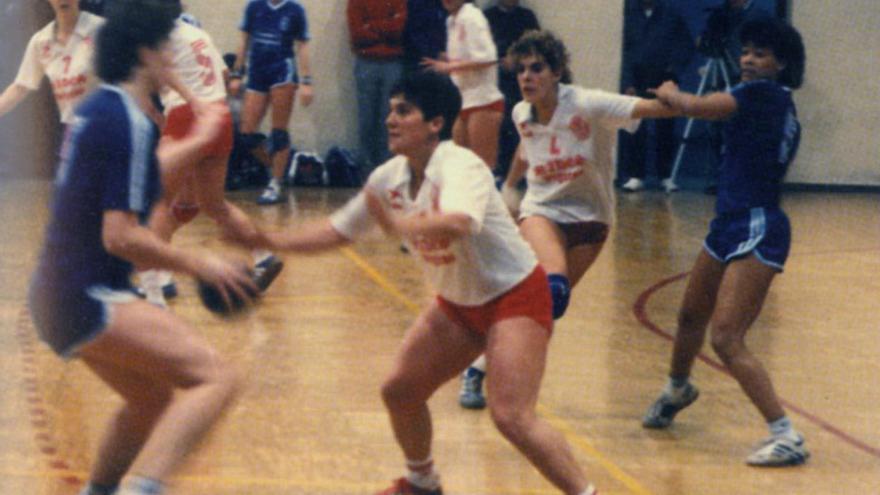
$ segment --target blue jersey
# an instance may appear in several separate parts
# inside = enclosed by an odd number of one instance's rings
[[[102,240],[103,212],[110,210],[134,212],[144,221],[160,191],[160,178],[156,150],[159,134],[157,126],[141,111],[127,93],[115,86],[104,85],[80,104],[75,112],[74,121],[69,125],[61,154],[61,163],[57,173],[49,223],[39,267],[36,276],[37,282],[60,293],[79,292],[95,286],[102,286],[113,290],[130,288],[131,263],[106,252]]]
[[[305,10],[299,3],[293,0],[281,0],[277,5],[273,5],[270,0],[251,0],[246,7],[240,29],[250,35],[249,64],[256,67],[275,64],[294,57],[293,46],[293,41],[307,41],[309,36]]]
[[[799,145],[801,131],[790,89],[772,81],[761,80],[742,83],[734,87],[731,92],[737,103],[737,113],[725,123],[723,132],[724,146],[719,174],[718,193],[716,212],[720,214],[745,211],[757,207],[775,208],[779,206],[782,181]]]

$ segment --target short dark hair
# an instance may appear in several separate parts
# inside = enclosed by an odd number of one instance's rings
[[[172,0],[114,0],[108,7],[106,13],[107,21],[98,34],[95,62],[97,75],[106,82],[113,84],[129,80],[133,71],[140,63],[138,52],[140,48],[156,49],[166,40],[174,26],[174,21],[180,13],[180,3]]]
[[[789,24],[781,20],[770,17],[765,17],[746,22],[741,28],[740,39],[742,45],[751,44],[756,47],[770,49],[778,61],[786,65],[778,77],[778,82],[793,89],[797,89],[802,85],[805,71],[805,48],[801,36],[797,30]]]
[[[426,121],[439,116],[445,120],[439,136],[441,140],[451,139],[453,125],[461,109],[462,103],[460,92],[448,76],[429,71],[415,71],[406,75],[394,85],[390,94],[392,96],[401,96],[407,101],[420,109]]]
[[[550,31],[542,30],[528,30],[520,38],[509,47],[507,53],[514,61],[518,61],[522,58],[532,55],[542,58],[553,72],[561,75],[561,82],[568,84],[573,80],[569,65],[570,61],[569,53],[563,42]]]

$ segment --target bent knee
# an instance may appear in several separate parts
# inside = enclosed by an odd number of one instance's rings
[[[403,410],[417,408],[427,401],[427,398],[418,392],[417,388],[404,379],[392,377],[385,381],[381,388],[381,396],[387,408],[397,410]]]
[[[714,327],[711,336],[711,345],[716,355],[726,363],[735,357],[738,353],[744,349],[744,342],[742,338],[729,329]]]
[[[490,404],[490,411],[493,422],[505,438],[516,444],[519,439],[525,437],[536,417],[534,411],[505,405]]]

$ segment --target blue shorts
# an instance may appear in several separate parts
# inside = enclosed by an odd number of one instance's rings
[[[272,87],[287,84],[294,84],[298,83],[298,77],[294,58],[287,58],[274,63],[261,65],[256,67],[251,63],[248,68],[248,74],[246,86],[247,90],[263,93],[268,93]]]
[[[67,290],[51,287],[37,278],[31,284],[29,296],[29,310],[38,334],[42,340],[48,344],[54,352],[65,358],[74,357],[79,349],[99,335],[105,330],[111,318],[113,304],[138,300],[137,296],[131,290],[115,290],[104,286],[96,285],[84,290]]]
[[[791,241],[791,232],[788,218],[782,210],[777,208],[762,208],[758,207],[739,213],[721,215],[712,220],[709,233],[704,242],[704,247],[711,256],[724,263],[753,253],[761,262],[782,272],[789,252]]]

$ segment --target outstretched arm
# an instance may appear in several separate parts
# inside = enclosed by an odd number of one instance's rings
[[[31,91],[27,88],[16,83],[12,83],[0,95],[0,117],[1,117],[15,108]]]
[[[679,90],[678,85],[671,81],[667,81],[659,87],[650,91],[657,95],[658,99],[684,116],[709,120],[721,120],[729,117],[737,111],[737,104],[735,99],[731,94],[724,92],[717,92],[702,96],[686,93]]]
[[[301,253],[315,253],[350,244],[350,240],[344,236],[333,227],[329,218],[313,221],[295,230],[288,230],[277,232],[269,232],[264,235],[267,243],[265,247],[271,249],[281,251],[289,251]]]

